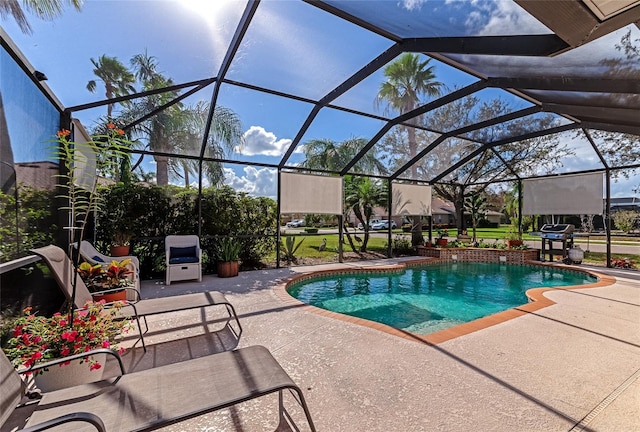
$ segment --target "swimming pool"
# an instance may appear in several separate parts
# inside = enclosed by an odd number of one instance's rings
[[[533,288],[582,285],[593,283],[598,279],[586,273],[545,266],[466,262],[442,262],[434,264],[410,267],[403,271],[354,273],[316,277],[292,284],[288,289],[289,294],[303,302],[324,309],[381,323],[416,334],[428,334],[467,322],[527,303],[526,291]]]

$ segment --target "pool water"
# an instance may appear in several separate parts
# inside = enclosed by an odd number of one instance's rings
[[[527,303],[526,291],[532,288],[581,285],[596,282],[596,278],[585,273],[543,266],[464,262],[448,262],[409,268],[403,272],[375,273],[360,273],[326,276],[306,280],[289,287],[289,293],[302,302],[324,309],[381,323],[417,334],[427,334],[467,322]]]

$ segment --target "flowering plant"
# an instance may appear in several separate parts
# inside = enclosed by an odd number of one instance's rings
[[[100,348],[108,348],[121,353],[125,350],[117,346],[116,339],[131,328],[130,320],[116,318],[124,303],[116,301],[111,308],[104,308],[104,301],[98,302],[88,301],[83,309],[74,311],[71,326],[67,315],[56,313],[51,317],[39,316],[32,313],[32,307],[24,308],[24,315],[15,319],[12,323],[10,338],[2,349],[16,368],[22,366],[30,368],[40,362],[86,352]],[[88,363],[90,370],[100,369],[102,365],[91,356],[86,359],[81,359],[79,363]],[[42,374],[45,370],[36,370],[35,374]],[[66,365],[71,362],[65,362],[60,365]]]
[[[113,260],[109,265],[105,267],[101,264],[92,265],[88,262],[84,262],[80,264],[77,271],[87,286],[90,291],[98,291],[111,290],[119,288],[124,288],[132,285],[132,281],[126,277],[134,272],[131,269],[131,259],[128,258],[121,261]]]

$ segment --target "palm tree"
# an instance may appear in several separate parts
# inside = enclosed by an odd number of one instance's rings
[[[347,208],[354,213],[357,219],[364,226],[365,235],[360,247],[360,252],[365,252],[369,238],[369,223],[374,210],[377,207],[387,208],[387,196],[388,192],[386,187],[378,181],[363,177],[359,177],[345,176],[345,203]]]
[[[392,108],[403,114],[413,110],[419,106],[422,94],[431,97],[436,97],[440,95],[442,83],[435,80],[434,66],[429,64],[431,59],[422,60],[418,54],[405,53],[397,60],[385,67],[384,74],[386,81],[381,84],[376,99],[376,106],[386,102],[387,106],[386,111]],[[410,159],[417,155],[417,149],[416,130],[412,127],[406,127],[408,142],[408,155]],[[413,223],[412,242],[414,246],[422,243],[422,237],[420,216],[416,216]],[[417,178],[417,167],[411,166],[411,178]]]
[[[367,144],[367,140],[363,138],[354,138],[338,143],[328,139],[317,139],[306,142],[302,148],[306,158],[300,165],[304,167],[316,169],[322,169],[330,171],[339,171],[358,154],[359,151]],[[354,169],[363,172],[372,172],[375,174],[386,174],[386,169],[377,156],[375,150],[367,152],[354,166]],[[348,229],[348,222],[351,211],[355,212],[353,208],[345,202],[345,205],[343,217],[345,232],[348,241],[353,251],[357,251]],[[348,183],[353,178],[350,176],[345,176],[345,191],[346,193]],[[365,232],[366,237],[368,240],[368,223]],[[366,250],[366,241],[363,246]]]
[[[481,191],[479,192],[473,192],[465,198],[465,209],[470,213],[472,222],[472,241],[475,242],[477,241],[477,237],[476,230],[480,221],[484,216],[488,209],[487,204],[487,199]]]
[[[363,138],[353,138],[339,143],[329,139],[317,139],[306,142],[303,147],[303,152],[306,159],[300,164],[304,167],[316,169],[322,169],[330,171],[339,171],[358,154],[359,151],[367,144],[367,140]],[[371,172],[375,174],[386,173],[386,169],[379,159],[374,151],[370,151],[364,156],[354,165],[354,169],[363,172]]]
[[[61,15],[64,1],[60,0],[23,0],[22,2],[26,10],[44,20],[51,20]],[[4,18],[9,15],[12,15],[23,33],[28,34],[32,34],[32,29],[18,0],[2,0],[0,3],[0,17]],[[76,10],[80,11],[84,0],[66,0],[66,2],[73,6]]]
[[[135,92],[134,84],[135,82],[135,76],[115,57],[110,57],[106,55],[102,55],[97,61],[91,57],[91,61],[94,67],[93,73],[104,83],[105,89],[105,95],[106,99],[110,99],[116,96],[120,96]],[[85,88],[94,94],[98,86],[96,80],[90,80]],[[114,106],[113,102],[107,105],[107,117],[111,119]]]
[[[150,150],[161,153],[153,156],[156,163],[156,181],[159,186],[168,185],[170,176],[183,178],[186,186],[190,183],[190,176],[199,172],[199,164],[196,160],[187,161],[181,158],[167,156],[170,154],[177,154],[199,156],[210,106],[207,102],[201,101],[190,107],[180,103],[174,104],[133,128],[135,135],[145,139]],[[205,157],[221,158],[230,151],[242,149],[242,129],[240,120],[234,112],[224,107],[216,107],[205,151]],[[159,73],[156,58],[145,53],[134,56],[131,61],[135,76],[142,82],[144,90],[159,89],[173,85],[173,81]],[[141,117],[176,98],[179,94],[173,90],[165,93],[147,96],[129,104],[124,115],[132,121]],[[202,169],[211,184],[220,185],[224,177],[222,167],[218,162],[204,161]]]

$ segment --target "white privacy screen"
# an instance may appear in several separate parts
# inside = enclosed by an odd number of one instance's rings
[[[73,119],[73,137],[75,144],[74,158],[75,176],[75,185],[86,190],[92,190],[97,179],[96,166],[96,153],[92,145],[86,143],[91,142],[91,138],[87,133],[78,120]]]
[[[603,173],[589,174],[525,180],[523,182],[523,214],[528,215],[575,215],[586,214],[590,215],[603,213]]]
[[[432,186],[423,185],[402,184],[392,183],[392,204],[393,206],[391,214],[395,216],[405,215],[410,216],[414,216],[431,215]]]
[[[280,177],[281,191],[280,203],[281,207],[281,213],[305,213],[328,214],[338,215],[342,214],[343,194],[342,178],[338,177],[333,177],[282,172]]]

